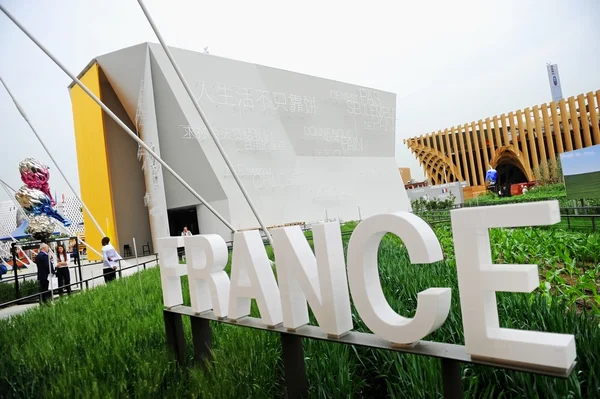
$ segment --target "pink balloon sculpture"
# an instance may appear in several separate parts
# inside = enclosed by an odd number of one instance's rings
[[[19,163],[19,169],[22,181],[24,182],[26,186],[32,189],[36,189],[41,191],[49,197],[51,202],[51,206],[55,206],[55,201],[51,195],[48,182],[50,177],[48,167],[37,160],[33,158],[27,158]]]

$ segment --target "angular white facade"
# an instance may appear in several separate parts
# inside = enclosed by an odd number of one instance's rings
[[[267,226],[298,222],[313,222],[326,219],[358,220],[378,213],[410,209],[410,204],[398,171],[395,156],[396,94],[200,53],[173,48],[172,52],[208,119]],[[162,49],[159,45],[146,43],[98,57],[97,62],[142,138],[180,175],[236,228],[243,229],[260,227]],[[230,232],[178,182],[149,157],[143,159],[152,237],[169,236],[167,210],[194,206],[198,207],[198,223],[201,233],[218,233],[228,238]]]

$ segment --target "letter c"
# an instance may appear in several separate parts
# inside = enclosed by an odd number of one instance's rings
[[[347,265],[348,279],[354,304],[360,316],[370,330],[377,335],[393,343],[402,344],[411,344],[417,342],[441,326],[449,314],[451,299],[451,288],[431,288],[418,293],[417,310],[414,318],[406,318],[398,314],[389,306],[382,289],[378,271],[378,250],[380,241],[386,233],[390,232],[401,238],[408,251],[411,263],[431,263],[444,259],[439,241],[430,226],[419,217],[407,212],[374,215],[361,222],[354,231],[348,245]]]

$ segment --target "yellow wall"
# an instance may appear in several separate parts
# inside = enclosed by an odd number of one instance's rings
[[[111,238],[111,242],[115,248],[119,248],[118,239],[115,235],[114,209],[110,181],[108,160],[105,141],[105,134],[102,109],[78,86],[74,85],[70,90],[73,113],[81,197],[106,235]],[[86,242],[96,249],[100,251],[102,235],[86,212],[84,211],[85,234]],[[99,67],[95,62],[81,78],[82,83],[100,99]],[[92,260],[98,260],[99,256],[88,249],[88,258]]]

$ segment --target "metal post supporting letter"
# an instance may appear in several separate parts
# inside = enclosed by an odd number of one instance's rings
[[[454,399],[463,398],[463,392],[461,370],[460,362],[442,357],[441,362],[442,377],[443,383],[444,398],[449,399]]]
[[[209,319],[197,317],[191,317],[191,323],[192,337],[194,349],[194,358],[197,364],[202,366],[211,359],[212,337],[212,332]]]
[[[291,334],[281,333],[282,354],[284,365],[284,371],[288,398],[306,398],[308,395],[308,382],[307,380],[302,342],[302,338]]]
[[[165,309],[163,312],[165,325],[167,345],[173,353],[174,353],[179,364],[183,364],[185,357],[185,341],[181,314],[175,313]]]

